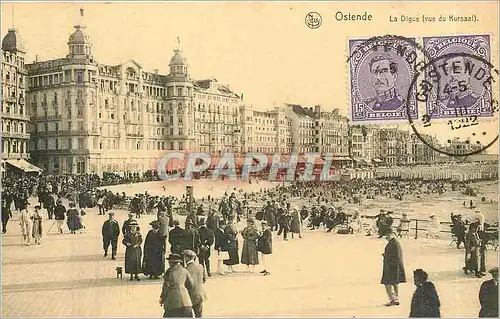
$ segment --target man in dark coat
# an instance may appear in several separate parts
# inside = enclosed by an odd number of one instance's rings
[[[196,255],[193,251],[189,250],[185,250],[183,253],[184,258],[184,262],[189,273],[193,281],[193,285],[192,289],[189,293],[191,298],[192,303],[192,307],[196,318],[201,318],[203,310],[203,303],[206,299],[206,294],[205,290],[203,286],[206,280],[203,267],[199,264],[195,262]]]
[[[189,221],[186,221],[186,228],[184,229],[184,233],[183,246],[184,250],[191,250],[195,252],[198,256],[200,245],[201,243],[199,234],[194,224]]]
[[[214,243],[214,233],[205,225],[205,221],[202,217],[199,221],[200,225],[198,231],[200,239],[200,248],[199,261],[206,271],[208,276],[211,277],[210,260],[210,255],[211,247]]]
[[[416,289],[413,295],[411,303],[411,309],[409,317],[418,317],[437,318],[441,317],[440,310],[440,301],[435,287],[432,282],[427,281],[428,277],[427,273],[421,269],[414,270],[414,283],[417,288]]]
[[[58,232],[61,234],[63,233],[62,226],[63,226],[66,214],[66,209],[62,203],[63,202],[58,200],[56,206],[54,210],[54,217],[56,221],[57,225]]]
[[[267,260],[266,255],[268,255],[272,254],[272,233],[269,226],[267,221],[262,221],[261,224],[263,231],[258,240],[257,250],[261,252],[261,259],[263,266],[263,270],[260,272],[265,275],[270,275],[270,272],[267,271]]]
[[[173,221],[174,227],[169,233],[168,239],[171,246],[170,251],[174,254],[178,254],[180,255],[185,248],[184,247],[184,231],[183,229],[179,227],[179,223],[178,219]]]
[[[199,223],[198,217],[193,211],[189,213],[189,214],[186,218],[185,224],[186,222],[186,229],[189,222],[194,228],[197,228]]]
[[[479,317],[493,317],[498,318],[498,307],[498,267],[495,267],[489,270],[493,278],[482,283],[479,293],[479,297],[481,308],[479,313]]]
[[[47,194],[46,197],[45,203],[48,214],[48,219],[53,219],[55,205],[55,201],[53,195],[51,194]]]
[[[182,259],[180,255],[176,254],[172,254],[167,258],[170,267],[167,270],[164,276],[164,281],[159,302],[164,308],[163,318],[172,317],[192,317],[193,310],[192,307],[192,303],[190,293],[193,289],[193,280],[188,271],[181,265]]]
[[[112,247],[112,260],[114,260],[117,252],[117,245],[118,237],[120,233],[120,228],[118,222],[114,218],[114,213],[109,211],[109,219],[104,222],[102,227],[103,245],[104,253],[104,257],[107,257],[110,243]]]
[[[277,222],[279,226],[279,230],[277,234],[279,237],[283,232],[283,238],[286,242],[288,240],[287,236],[290,229],[291,216],[287,209],[283,207],[282,207],[278,209],[278,215]]]
[[[386,236],[388,241],[383,254],[383,271],[381,283],[385,285],[386,291],[390,301],[385,305],[390,306],[399,305],[398,292],[398,284],[406,282],[405,269],[404,270],[402,248],[400,243],[393,231],[390,227]]]
[[[215,210],[211,209],[209,209],[209,210],[206,223],[207,228],[209,228],[215,235],[215,233],[219,226],[220,219]]]
[[[7,199],[3,196],[5,194],[2,194],[2,207],[1,211],[2,227],[2,232],[5,234],[7,230],[7,224],[9,220],[12,216],[10,204],[8,207],[7,203],[8,203]]]
[[[156,221],[153,221],[149,224],[152,226],[152,230],[149,231],[146,237],[144,245],[143,266],[144,275],[149,276],[149,279],[158,279],[160,275],[164,273],[165,269],[164,255],[165,251],[165,240],[163,236],[160,231],[160,222]]]

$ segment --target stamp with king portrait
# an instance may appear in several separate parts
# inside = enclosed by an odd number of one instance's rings
[[[426,101],[426,113],[433,119],[447,119],[466,116],[485,117],[492,117],[494,113],[494,106],[492,102],[491,90],[484,84],[492,75],[488,66],[473,57],[477,57],[489,62],[491,58],[490,37],[486,35],[454,35],[446,36],[423,37],[423,44],[429,59],[435,61],[433,67],[426,71],[426,78],[429,83],[439,81],[438,85],[434,86]]]
[[[391,120],[406,120],[410,115],[413,119],[418,117],[418,111],[416,98],[407,102],[404,95],[409,91],[416,92],[416,86],[410,88],[410,84],[415,71],[415,62],[417,58],[417,53],[414,46],[405,41],[400,40],[379,38],[375,40],[365,39],[349,39],[349,62],[351,110],[351,118],[353,122],[375,122]],[[405,107],[408,102],[410,107]]]

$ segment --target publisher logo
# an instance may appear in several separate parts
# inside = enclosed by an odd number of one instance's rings
[[[316,12],[310,12],[306,15],[305,20],[305,22],[306,26],[312,29],[316,29],[320,27],[322,23],[322,18],[320,14]]]

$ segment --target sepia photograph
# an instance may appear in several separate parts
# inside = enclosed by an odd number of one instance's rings
[[[472,318],[485,317],[498,318],[498,254],[499,186],[498,181],[499,1],[160,1],[56,2],[1,1],[1,155],[1,317],[6,318],[112,318],[208,317],[219,318],[285,317],[294,318]]]

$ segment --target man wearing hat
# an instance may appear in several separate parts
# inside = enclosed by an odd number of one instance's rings
[[[390,300],[385,306],[390,306],[399,305],[398,284],[406,282],[405,269],[404,270],[402,248],[400,243],[393,232],[392,228],[389,228],[386,238],[388,241],[383,254],[383,271],[381,283],[385,285],[386,292]]]
[[[385,219],[386,221],[386,210],[384,209],[380,209],[380,213],[376,216],[376,225],[378,229],[379,238],[380,238],[384,237],[387,233],[387,229]]]
[[[158,211],[158,217],[157,215],[159,229],[159,233],[160,233],[164,240],[164,247],[166,250],[166,244],[168,241],[170,219],[167,215],[165,211]]]
[[[451,215],[451,219],[453,224],[451,230],[452,234],[456,236],[457,248],[458,249],[460,248],[460,244],[463,243],[465,246],[466,227],[461,215],[460,214],[456,215],[455,216],[452,212]]]
[[[170,267],[167,270],[164,276],[164,281],[160,297],[159,302],[164,308],[163,318],[172,317],[193,317],[192,301],[191,300],[190,293],[193,289],[193,280],[187,269],[186,269],[181,265],[182,259],[179,254],[170,254],[167,259]]]
[[[193,286],[191,291],[190,289],[190,295],[192,303],[192,307],[196,318],[202,318],[203,307],[203,303],[206,299],[206,293],[203,285],[206,280],[203,267],[199,264],[195,262],[196,256],[195,252],[186,249],[183,253],[184,262],[186,266],[185,266],[191,277],[193,281]]]
[[[475,208],[475,217],[474,217],[477,222],[478,222],[479,226],[478,232],[479,231],[484,231],[485,217],[484,215],[479,208]]]
[[[109,219],[104,222],[102,227],[103,245],[104,253],[104,257],[107,257],[110,243],[112,247],[112,258],[114,261],[117,251],[117,243],[120,232],[119,224],[114,218],[115,212],[109,212]]]
[[[200,241],[200,248],[199,261],[206,271],[208,276],[211,277],[210,262],[210,255],[211,247],[214,243],[214,235],[213,231],[209,229],[206,225],[204,218],[200,218],[199,222],[200,226],[198,230]]]
[[[177,254],[181,254],[184,249],[184,231],[179,225],[179,221],[174,219],[173,223],[174,227],[169,233],[168,238],[171,247],[170,249],[171,253]]]
[[[183,238],[183,249],[186,249],[194,251],[197,255],[199,253],[200,243],[201,245],[199,233],[195,227],[194,223],[189,220],[186,220],[186,228],[184,229]]]
[[[493,278],[482,283],[479,293],[479,297],[481,308],[479,313],[479,317],[493,317],[498,318],[498,271],[498,267],[491,268],[489,271]]]

